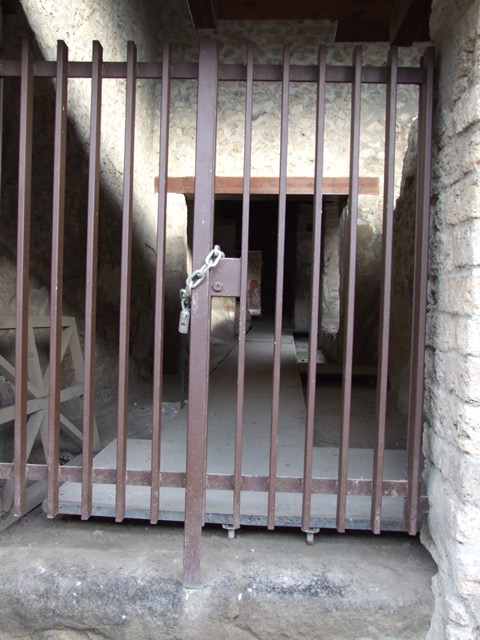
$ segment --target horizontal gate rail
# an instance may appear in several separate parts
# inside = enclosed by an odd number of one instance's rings
[[[274,486],[276,492],[283,493],[294,493],[303,494],[304,488],[304,477],[276,476]],[[270,484],[270,476],[260,476],[240,475],[240,482],[241,490],[248,491],[267,492]],[[339,482],[334,478],[313,477],[311,481],[311,494],[337,495]],[[408,490],[408,480],[383,480],[381,484],[381,497],[406,497]],[[373,481],[369,479],[358,479],[348,478],[346,484],[347,496],[372,496]],[[206,489],[233,490],[235,486],[235,475],[221,474],[206,474]],[[174,488],[186,488],[186,472],[170,472],[162,471],[159,476],[160,486]],[[127,469],[126,474],[126,483],[133,486],[151,486],[151,471]],[[59,471],[59,482],[80,482],[82,477],[82,467],[74,466],[60,466]],[[26,481],[48,480],[48,466],[41,464],[26,464]],[[94,483],[116,485],[116,469],[94,468],[92,475]],[[0,463],[0,479],[12,479],[14,475],[11,463]],[[421,510],[425,510],[426,502]]]
[[[268,65],[254,64],[254,81],[271,82],[281,82],[283,75],[283,67],[279,65]],[[318,78],[318,67],[314,65],[290,65],[290,81],[316,83]],[[353,83],[353,71],[351,66],[335,65],[327,65],[326,70],[326,82],[331,83]],[[218,81],[246,81],[247,73],[244,65],[236,64],[219,64]],[[170,76],[171,80],[193,80],[198,79],[198,64],[178,63],[172,63]],[[388,69],[384,67],[374,67],[364,66],[361,72],[361,82],[367,84],[386,84],[388,80]],[[162,63],[137,62],[137,79],[161,79],[163,71]],[[106,79],[123,79],[127,77],[127,64],[119,62],[103,62],[102,67],[102,77]],[[418,85],[422,83],[422,70],[418,68],[404,67],[398,67],[398,84]],[[92,77],[92,63],[70,61],[68,68],[68,78],[88,79]],[[56,78],[56,62],[36,61],[33,68],[33,77],[44,78]],[[0,77],[19,77],[21,73],[21,66],[18,61],[0,60]]]

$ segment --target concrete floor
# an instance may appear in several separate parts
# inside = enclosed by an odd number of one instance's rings
[[[247,335],[247,356],[243,445],[243,473],[251,475],[268,475],[272,394],[272,366],[273,338],[270,324],[257,323]],[[218,342],[212,346],[213,356],[210,389],[207,468],[210,473],[233,474],[236,406],[237,349]],[[282,337],[280,416],[278,443],[278,476],[303,476],[305,424],[305,399],[297,363],[298,356],[293,337],[288,330]],[[313,462],[314,476],[337,478],[339,445],[341,386],[338,380],[325,379],[317,388],[317,408]],[[375,424],[375,392],[372,386],[359,381],[353,390],[351,440],[348,471],[349,478],[370,478],[372,473]],[[187,418],[189,410],[185,407],[165,424],[162,433],[162,469],[166,471],[185,471]],[[398,446],[404,443],[401,416],[390,412],[388,435],[384,478],[394,480],[404,478],[405,452]],[[133,437],[129,438],[127,464],[129,469],[150,469],[150,444],[149,436],[150,424],[146,419],[143,430],[132,419]],[[242,492],[241,524],[266,525],[267,494],[262,492]],[[231,523],[233,492],[207,490],[206,522]],[[299,526],[302,506],[302,494],[278,493],[276,503],[276,525]],[[336,495],[314,495],[312,501],[312,527],[335,527]],[[184,519],[184,489],[163,488],[160,497],[161,519],[179,521]],[[354,529],[369,529],[370,501],[369,497],[349,496],[347,502],[347,527]],[[127,513],[128,517],[148,519],[150,494],[148,487],[127,487]],[[115,505],[115,485],[94,485],[94,515],[113,517]],[[383,530],[402,530],[403,498],[383,498]],[[79,483],[67,483],[60,489],[60,512],[66,514],[79,514],[81,487]],[[97,467],[110,468],[115,466],[116,442],[114,438],[94,460]]]

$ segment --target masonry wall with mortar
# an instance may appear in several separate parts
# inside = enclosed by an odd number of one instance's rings
[[[436,112],[433,181],[433,217],[431,247],[431,281],[427,363],[427,426],[424,446],[427,459],[427,478],[430,503],[429,530],[423,538],[440,568],[434,582],[436,603],[429,640],[465,640],[480,637],[480,577],[479,570],[480,544],[480,444],[479,416],[480,336],[479,328],[480,308],[480,46],[480,2],[476,0],[434,0],[432,8],[431,33],[437,49],[438,103]]]

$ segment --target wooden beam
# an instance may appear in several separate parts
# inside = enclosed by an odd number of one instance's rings
[[[418,40],[419,33],[424,37],[426,25],[428,34],[428,25],[431,9],[431,0],[396,0],[393,4],[391,12],[390,23],[390,40],[391,44],[399,46],[411,46],[413,42]]]
[[[243,193],[243,177],[234,177],[216,176],[215,181],[215,194],[220,195],[238,195]],[[251,195],[275,195],[279,193],[279,177],[252,177],[251,182]],[[314,195],[314,177],[290,177],[287,181],[287,195]],[[323,177],[323,193],[330,195],[348,195],[349,189],[349,177]],[[187,195],[194,195],[194,186],[195,180],[193,176],[184,177],[169,177],[167,187],[169,193],[181,193]],[[364,195],[379,195],[379,179],[375,177],[359,177],[359,194]],[[155,178],[155,193],[158,193],[158,178]]]
[[[341,43],[346,42],[389,42],[389,21],[388,16],[383,20],[376,20],[361,22],[356,18],[343,20],[338,21],[335,37],[335,42]]]
[[[195,29],[211,29],[216,28],[217,24],[216,5],[216,0],[187,0],[188,7],[191,17],[193,25]]]
[[[338,15],[338,19],[337,28],[335,36],[335,42],[388,42],[389,38],[389,25],[391,9],[390,2],[378,2],[373,6],[366,3],[360,3],[356,4],[349,2],[350,13],[346,16]]]
[[[15,14],[17,13],[20,6],[20,0],[2,0],[1,3],[1,11],[4,15]]]
[[[255,20],[324,20],[353,19],[357,17],[358,22],[364,23],[374,18],[376,14],[390,4],[390,0],[362,0],[361,2],[349,0],[298,0],[249,0],[218,0],[218,20]]]

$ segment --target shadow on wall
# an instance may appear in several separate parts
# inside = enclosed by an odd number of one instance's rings
[[[397,200],[394,212],[392,270],[391,343],[389,376],[392,390],[397,399],[398,406],[401,411],[406,413],[408,409],[409,395],[411,332],[414,270],[416,195],[417,141],[418,124],[416,120],[412,123],[408,145],[404,160],[400,194]]]
[[[30,314],[44,315],[49,313],[54,122],[55,84],[49,79],[35,79],[31,226],[31,289]],[[97,311],[97,379],[101,386],[116,386],[118,339],[118,312],[119,306],[122,209],[121,194],[114,194],[100,182],[99,247]],[[73,122],[69,118],[67,130],[67,151],[65,221],[64,314],[75,315],[82,334],[84,325],[88,180],[88,149],[79,137]],[[1,263],[0,314],[12,316],[15,312],[16,249],[18,181],[19,98],[20,82],[18,77],[4,80],[4,133],[3,140],[1,212],[2,232],[0,239],[1,252],[4,257]],[[135,365],[135,373],[147,379],[151,377],[151,356],[153,347],[154,299],[154,261],[146,259],[144,242],[139,238],[134,225],[132,258],[131,349]],[[20,60],[21,40],[27,37],[32,45],[32,53],[35,60],[43,59],[40,48],[21,6],[16,13],[5,20],[2,58]],[[166,359],[170,361],[169,356],[167,339],[166,344]]]

